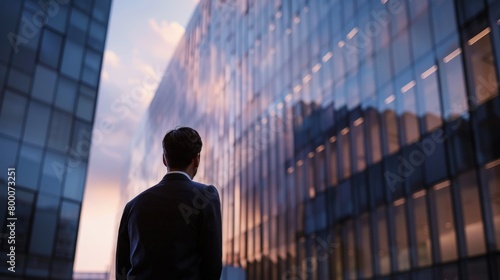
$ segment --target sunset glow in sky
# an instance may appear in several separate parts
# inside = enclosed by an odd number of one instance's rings
[[[102,70],[94,129],[94,135],[80,223],[74,268],[74,272],[107,272],[114,258],[114,247],[116,236],[117,217],[121,214],[120,195],[120,185],[127,173],[127,158],[130,142],[144,113],[152,98],[159,82],[178,41],[184,33],[184,29],[198,2],[197,0],[148,0],[144,1],[120,0],[113,0],[107,39]]]

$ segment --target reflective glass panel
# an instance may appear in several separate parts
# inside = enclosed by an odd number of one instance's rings
[[[441,261],[444,262],[455,260],[457,257],[457,245],[455,228],[449,182],[449,180],[436,185],[433,187],[435,198],[435,204],[433,208],[436,214],[438,235],[441,257]]]
[[[395,236],[395,241],[397,253],[397,259],[398,267],[399,271],[408,270],[410,267],[409,253],[408,236],[406,217],[406,209],[405,207],[406,203],[404,199],[400,199],[394,202],[394,210]]]
[[[41,167],[42,151],[41,149],[25,144],[22,147],[19,159],[17,170],[18,176],[17,183],[22,186],[31,189],[36,190],[39,181],[40,167]]]
[[[428,219],[428,212],[427,208],[426,191],[422,190],[417,192],[412,195],[413,198],[414,227],[416,231],[415,233],[416,241],[417,265],[421,267],[426,266],[432,264],[431,245],[430,234],[430,229]]]
[[[48,125],[50,116],[50,107],[44,104],[34,101],[32,101],[29,106],[28,115],[25,127],[23,139],[25,141],[38,146],[44,146],[48,129]]]
[[[476,173],[472,171],[459,176],[457,180],[460,190],[461,205],[465,230],[467,254],[471,256],[482,254],[486,251],[484,236],[484,228],[481,210],[481,206],[477,184]]]
[[[53,250],[54,238],[56,232],[57,216],[57,211],[59,203],[59,199],[55,197],[42,194],[39,194],[37,199],[36,208],[33,224],[31,231],[30,252],[33,253],[45,256],[51,256]]]
[[[33,87],[32,92],[32,96],[37,99],[45,102],[51,104],[53,99],[54,93],[57,77],[57,73],[49,68],[39,65],[36,69]]]
[[[467,41],[466,52],[466,56],[469,63],[468,71],[471,73],[472,86],[470,87],[474,94],[475,98],[474,102],[478,105],[480,105],[492,98],[498,94],[498,82],[495,67],[494,55],[493,54],[490,35],[490,27],[487,27],[472,37]]]
[[[488,194],[491,210],[491,216],[493,220],[494,232],[495,239],[496,243],[496,248],[500,248],[500,159],[487,163],[481,171],[482,177],[482,181],[484,182],[484,186]]]
[[[21,133],[22,125],[24,121],[27,101],[25,97],[19,95],[9,91],[6,91],[4,96],[1,110],[0,115],[0,132],[7,135],[14,137],[19,138]]]

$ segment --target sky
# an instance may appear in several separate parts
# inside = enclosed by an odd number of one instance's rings
[[[110,19],[102,69],[97,108],[94,126],[93,139],[79,229],[74,268],[74,272],[107,272],[112,265],[118,218],[122,211],[120,203],[120,183],[127,173],[126,167],[130,141],[138,128],[141,119],[155,92],[170,58],[174,51],[199,0],[146,0],[142,1],[124,0],[112,0]]]

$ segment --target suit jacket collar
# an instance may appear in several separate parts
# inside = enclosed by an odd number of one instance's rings
[[[163,177],[162,181],[173,180],[177,180],[192,181],[184,175],[185,174],[177,173],[168,173]]]

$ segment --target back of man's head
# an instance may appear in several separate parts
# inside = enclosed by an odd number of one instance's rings
[[[167,164],[170,168],[183,170],[183,169],[187,168],[194,158],[201,152],[202,144],[201,138],[197,131],[189,127],[180,127],[167,132],[162,142],[163,149]]]

